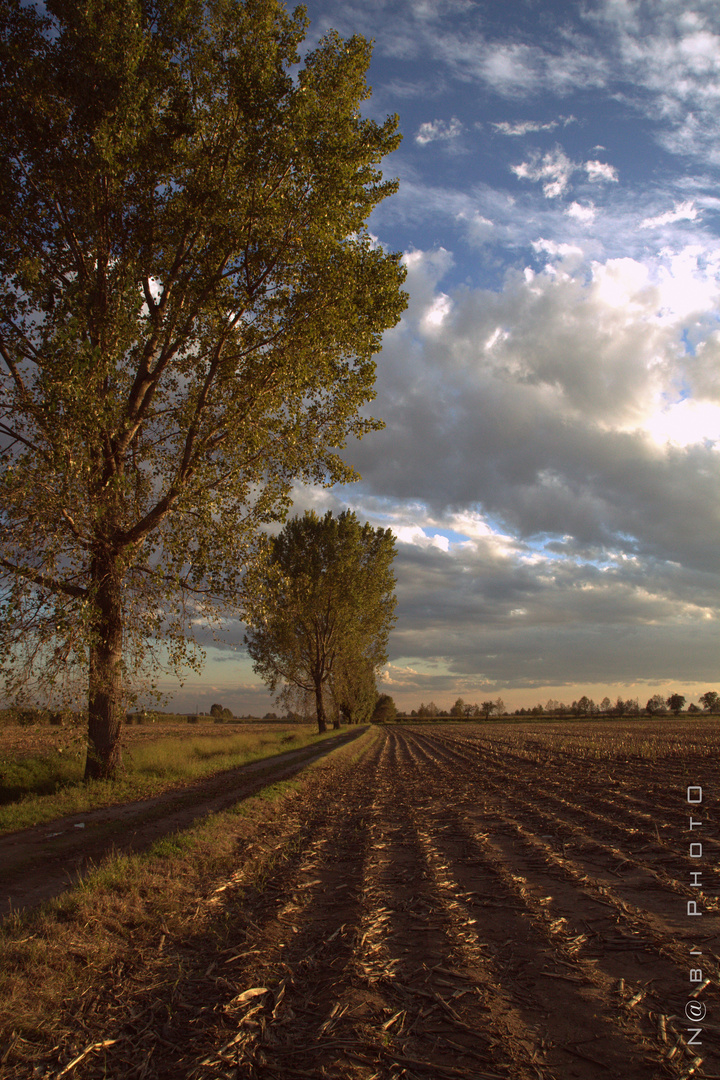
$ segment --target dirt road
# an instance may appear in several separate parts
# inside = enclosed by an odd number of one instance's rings
[[[148,995],[142,972],[127,972],[113,985],[103,1020],[88,1027],[86,1037],[105,1042],[74,1067],[75,1077],[210,1078],[385,1080],[441,1078],[539,1080],[646,1080],[720,1076],[720,1004],[718,1000],[717,835],[718,762],[669,755],[602,765],[571,751],[533,747],[460,726],[389,729],[353,767],[330,762],[260,843],[272,856],[259,880],[257,853],[244,852],[235,874],[208,894],[196,936],[164,941],[163,972]],[[703,783],[703,856],[690,867],[687,784]],[[708,1010],[701,1023],[685,1019],[688,1001]],[[691,888],[689,870],[703,870],[703,888]],[[690,982],[690,969],[701,968],[709,986]],[[688,900],[698,903],[702,917],[687,916]]]
[[[158,839],[189,826],[200,818],[224,809],[271,783],[294,776],[312,761],[317,761],[338,747],[356,739],[366,729],[357,728],[327,739],[319,745],[310,745],[249,764],[220,772],[154,798],[77,814],[0,837],[0,917],[35,905],[61,893],[81,879],[89,867],[96,865],[110,852],[142,852]]]

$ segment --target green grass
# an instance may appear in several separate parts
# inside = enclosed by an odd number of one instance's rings
[[[83,783],[84,763],[80,756],[57,752],[7,760],[0,767],[0,834],[47,822],[59,817],[154,796],[219,771],[236,767],[309,745],[338,734],[332,730],[321,736],[310,726],[294,726],[292,730],[280,727],[276,730],[205,736],[172,736],[135,743],[124,751],[124,771],[117,780]]]
[[[0,764],[0,804],[13,803],[29,793],[36,795],[46,795],[53,794],[65,787],[79,782],[82,778],[82,767],[77,756],[64,755],[55,751],[49,754],[9,760]]]

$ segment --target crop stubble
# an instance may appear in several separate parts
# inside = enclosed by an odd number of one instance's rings
[[[555,738],[533,747],[513,732],[461,726],[390,728],[353,764],[329,763],[239,863],[237,871],[205,899],[199,926],[222,921],[224,938],[218,953],[217,935],[165,942],[164,961],[182,973],[171,986],[161,978],[151,1003],[145,990],[119,989],[111,1019],[93,1034],[99,1047],[74,1066],[73,1075],[207,1078],[392,1080],[405,1078],[629,1078],[720,1076],[716,888],[718,843],[710,794],[717,791],[717,758],[670,755],[593,758]],[[702,868],[704,889],[690,889],[687,785],[701,783],[705,790]],[[713,980],[700,997],[709,1008],[699,1046],[689,1049],[684,1007],[692,988],[688,970],[697,965]],[[700,904],[703,918],[686,917],[687,898]],[[702,949],[702,960],[690,960],[689,949]]]

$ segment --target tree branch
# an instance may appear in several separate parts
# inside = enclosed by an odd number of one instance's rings
[[[77,599],[85,599],[88,595],[87,590],[83,588],[58,581],[30,568],[19,567],[4,559],[0,558],[0,565],[13,573],[22,577],[55,593],[59,592]]]

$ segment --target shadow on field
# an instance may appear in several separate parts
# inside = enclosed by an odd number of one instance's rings
[[[312,762],[322,759],[334,750],[355,740],[367,730],[367,725],[326,738],[322,743],[304,747],[217,773],[151,799],[113,806],[74,815],[0,837],[0,864],[3,868],[0,902],[0,917],[41,903],[75,886],[89,870],[110,853],[141,853],[158,840],[191,826],[200,819],[228,808],[273,783],[291,778]]]

